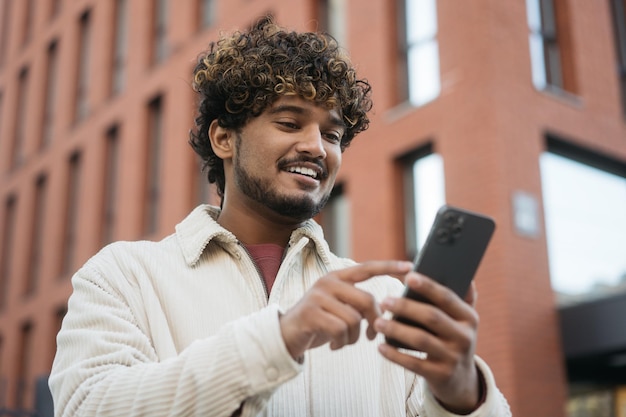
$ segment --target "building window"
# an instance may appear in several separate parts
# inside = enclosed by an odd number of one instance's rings
[[[10,31],[9,28],[11,20],[11,15],[12,7],[13,0],[3,0],[3,7],[1,12],[2,16],[0,23],[0,68],[4,66],[5,61],[8,48],[8,40]]]
[[[436,0],[399,0],[398,25],[400,29],[399,95],[402,100],[408,101],[415,106],[421,106],[433,100],[439,96],[441,90],[437,33],[438,29]]]
[[[216,199],[211,192],[213,185],[208,182],[207,171],[202,169],[203,163],[201,159],[194,154],[193,163],[189,165],[192,167],[192,182],[193,186],[192,197],[192,208],[200,204],[216,204]]]
[[[576,93],[574,74],[572,47],[569,29],[569,20],[566,0],[526,0],[528,25],[530,30],[529,40],[532,76],[533,83],[538,90],[554,88],[572,93]]]
[[[626,117],[626,0],[612,0],[612,7],[615,39],[616,51],[618,62],[617,68],[620,86],[622,105],[622,110],[625,117]]]
[[[318,5],[318,19],[319,31],[328,33],[335,38],[342,47],[347,47],[347,29],[346,8],[346,4],[345,0],[319,0]]]
[[[351,243],[351,225],[350,206],[349,201],[344,192],[344,188],[343,184],[339,184],[334,187],[327,204],[321,214],[321,225],[323,228],[325,237],[332,252],[341,257],[350,257],[352,252]]]
[[[13,194],[6,199],[3,219],[2,232],[2,248],[0,254],[0,310],[3,310],[6,305],[8,299],[9,283],[13,258],[13,250],[17,215],[17,199]]]
[[[89,12],[85,12],[81,17],[79,23],[79,38],[77,80],[76,91],[75,121],[79,122],[86,118],[89,112],[89,100],[88,96],[90,79],[89,78],[90,73],[91,29],[90,16]]]
[[[103,219],[101,241],[103,245],[110,243],[113,239],[116,216],[116,211],[118,188],[119,158],[119,126],[114,126],[108,130],[106,136],[105,165],[103,193]]]
[[[168,51],[167,48],[167,24],[168,4],[168,0],[153,0],[153,40],[152,63],[157,64],[161,63],[166,59]]]
[[[53,322],[53,326],[51,326],[50,335],[50,345],[53,348],[49,350],[51,354],[48,360],[47,369],[51,369],[54,358],[54,352],[56,352],[56,339],[57,335],[61,329],[63,320],[67,312],[67,308],[64,304],[63,306],[59,307],[54,311]]]
[[[4,104],[4,95],[2,90],[0,90],[0,126],[3,126],[3,122]],[[0,127],[0,144],[3,143],[2,136],[2,130]]]
[[[156,232],[158,227],[159,205],[159,184],[163,127],[163,117],[162,98],[160,96],[149,103],[148,110],[148,125],[147,146],[146,153],[147,157],[146,166],[146,184],[145,188],[146,192],[144,214],[144,234],[151,234]]]
[[[24,151],[24,147],[27,116],[30,112],[27,111],[27,98],[29,86],[29,72],[27,68],[23,68],[20,72],[18,83],[18,93],[16,105],[17,112],[15,122],[14,138],[11,162],[11,167],[15,168],[19,166],[23,163],[25,158]]]
[[[198,10],[197,14],[198,22],[198,28],[201,30],[205,29],[213,25],[215,21],[216,17],[216,0],[197,0],[197,4]]]
[[[25,6],[24,11],[22,33],[22,45],[26,45],[30,40],[32,36],[33,24],[33,12],[34,14],[33,0],[27,0],[21,3]]]
[[[71,155],[69,160],[65,215],[64,230],[63,249],[61,269],[61,276],[67,276],[73,272],[77,235],[77,227],[78,221],[81,172],[81,155],[78,151]]]
[[[428,145],[408,155],[402,159],[404,173],[405,219],[405,228],[406,232],[405,241],[407,256],[411,259],[415,257],[425,242],[438,209],[445,203],[445,187],[443,159],[439,154],[433,152],[432,146]]]
[[[24,294],[29,295],[35,292],[39,279],[43,250],[43,241],[44,221],[47,214],[47,176],[41,175],[36,179],[35,190],[35,197],[32,215],[32,227],[28,263],[28,270],[25,282]]]
[[[49,15],[51,19],[55,18],[60,12],[61,8],[61,4],[62,0],[50,0],[50,15]]]
[[[31,366],[33,359],[33,337],[34,335],[32,322],[31,324],[30,322],[23,325],[20,332],[18,355],[17,362],[17,388],[15,394],[15,400],[16,408],[21,410],[30,409],[27,399],[32,398],[32,384],[29,384],[30,372]]]
[[[557,139],[548,138],[547,150],[541,155],[540,160],[546,233],[552,287],[557,294],[560,302],[567,303],[587,298],[605,295],[617,291],[626,291],[626,163],[616,161],[607,157],[583,151]]]
[[[57,91],[58,54],[57,42],[55,41],[50,44],[47,53],[47,61],[45,85],[45,96],[43,102],[43,118],[41,128],[41,148],[45,148],[52,142],[54,123],[55,106]]]
[[[128,36],[129,22],[128,15],[129,2],[126,0],[115,0],[115,21],[114,25],[115,29],[113,53],[113,66],[111,76],[111,94],[116,95],[120,93],[124,90],[126,83],[126,64],[128,49]]]

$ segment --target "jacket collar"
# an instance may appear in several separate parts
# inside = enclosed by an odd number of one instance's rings
[[[238,241],[235,235],[217,223],[220,208],[208,205],[199,205],[191,213],[176,226],[176,237],[186,262],[190,266],[194,266],[200,258],[204,250],[211,241],[220,242],[226,244],[236,244]],[[303,225],[292,232],[289,244],[291,246],[303,238],[308,238],[314,243],[317,251],[324,261],[328,261],[330,252],[328,246],[324,238],[321,226],[313,220],[308,220]]]

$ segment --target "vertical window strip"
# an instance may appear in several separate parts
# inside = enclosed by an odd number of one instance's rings
[[[529,29],[529,43],[533,84],[536,88],[541,90],[552,87],[569,92],[575,92],[575,77],[573,64],[571,40],[568,32],[567,11],[567,4],[562,0],[526,0],[527,14]]]
[[[439,61],[439,50],[437,36],[438,28],[437,17],[436,0],[402,0],[401,11],[400,15],[402,20],[401,25],[404,29],[400,65],[406,65],[405,77],[407,91],[403,94],[412,105],[419,106],[424,105],[438,97],[441,89]]]
[[[70,157],[69,162],[66,202],[66,216],[64,226],[65,226],[63,244],[64,242],[61,270],[61,276],[68,276],[73,270],[76,246],[79,205],[81,170],[81,154],[77,152]]]
[[[319,30],[326,32],[333,36],[342,47],[347,47],[347,25],[348,21],[346,18],[346,4],[345,0],[319,0],[318,5],[318,14]]]
[[[162,98],[158,97],[151,102],[148,107],[148,131],[146,155],[147,155],[146,168],[146,186],[145,190],[146,194],[145,200],[144,231],[145,234],[151,234],[157,231],[159,211],[159,180],[160,174],[161,154],[163,123]]]
[[[350,202],[344,192],[344,188],[343,184],[339,184],[334,187],[329,200],[322,213],[321,223],[330,248],[334,253],[341,257],[350,257],[352,252],[351,241],[351,214]]]
[[[27,117],[29,113],[27,110],[27,98],[29,82],[29,73],[28,68],[24,68],[20,72],[18,83],[18,92],[16,106],[16,114],[13,145],[11,163],[11,167],[15,168],[22,164],[25,158],[24,151],[25,134]]]
[[[202,169],[203,164],[202,160],[198,157],[194,155],[193,164],[189,164],[193,167],[193,172],[192,176],[194,185],[193,199],[192,203],[194,207],[199,204],[212,204],[210,192],[210,187],[207,176],[206,171]]]
[[[58,53],[57,52],[58,49],[56,40],[49,45],[47,56],[47,69],[45,83],[45,96],[43,102],[44,109],[41,130],[40,148],[45,148],[49,146],[52,141],[54,126],[54,114],[55,108],[54,104],[56,100],[57,92]]]
[[[32,386],[28,380],[30,376],[30,364],[32,363],[33,343],[33,337],[34,335],[32,323],[28,322],[21,327],[20,334],[17,367],[17,388],[15,394],[15,404],[18,409],[26,409],[30,408],[26,403],[26,401],[29,396]]]
[[[17,197],[11,194],[6,201],[5,206],[5,210],[3,218],[2,241],[2,249],[0,253],[0,310],[5,308],[8,298],[9,283],[10,279],[13,260],[13,252],[17,212]]]
[[[4,116],[4,94],[2,90],[0,90],[0,144],[3,140],[2,135],[2,129],[1,127],[4,126],[3,122]]]
[[[622,109],[624,117],[626,117],[626,0],[612,0],[612,5],[615,39],[616,51],[618,63],[617,67],[621,93]]]
[[[216,13],[216,0],[198,0],[198,9],[199,7],[198,16],[199,21],[198,24],[199,29],[205,29],[213,25],[215,21]]]
[[[60,12],[61,8],[61,0],[50,0],[50,15],[49,15],[51,19],[55,18]]]
[[[113,63],[111,89],[112,96],[118,94],[124,90],[126,83],[126,64],[128,49],[128,43],[129,23],[128,14],[129,2],[126,0],[116,0],[115,5],[115,36],[113,56]]]
[[[43,235],[45,218],[47,211],[46,207],[47,197],[47,177],[41,174],[37,179],[35,186],[35,198],[32,216],[32,227],[28,263],[28,269],[24,289],[24,295],[32,295],[36,290],[39,281],[40,269],[42,260],[43,246]]]
[[[445,182],[443,162],[442,156],[434,152],[430,144],[403,158],[404,170],[404,195],[405,227],[406,232],[405,243],[407,256],[414,259],[425,241],[437,211],[445,202]]]
[[[105,170],[104,175],[105,183],[103,189],[103,217],[101,241],[103,245],[110,243],[113,239],[113,235],[116,218],[117,191],[118,183],[119,159],[119,126],[114,126],[107,132],[106,139]]]
[[[11,20],[10,19],[12,10],[12,6],[13,0],[4,0],[3,3],[2,15],[2,19],[0,22],[0,69],[4,66],[8,48],[8,43],[10,31],[9,28]]]
[[[90,68],[90,53],[91,35],[90,12],[85,12],[81,17],[79,23],[79,41],[77,78],[76,93],[75,121],[81,122],[88,114],[89,110],[88,95]]]
[[[154,25],[153,63],[158,64],[163,62],[167,55],[167,16],[168,12],[167,7],[167,0],[153,0],[153,27]]]
[[[33,0],[27,0],[21,4],[25,6],[24,15],[22,37],[22,45],[26,45],[30,40],[32,36],[33,26],[33,18],[34,18],[33,14],[35,9],[33,4]]]

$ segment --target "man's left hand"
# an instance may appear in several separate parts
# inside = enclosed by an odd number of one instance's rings
[[[382,308],[396,315],[408,318],[423,325],[427,330],[384,318],[376,319],[375,329],[388,337],[396,340],[413,350],[424,352],[423,356],[416,357],[385,343],[379,346],[380,353],[389,360],[424,377],[434,395],[445,409],[458,414],[468,414],[477,408],[480,397],[480,384],[479,375],[474,359],[479,318],[474,306],[476,298],[476,292],[473,282],[464,301],[452,291],[429,278],[414,272],[405,275],[405,283],[414,291],[428,298],[433,304],[419,302],[402,297],[388,297],[381,303]]]

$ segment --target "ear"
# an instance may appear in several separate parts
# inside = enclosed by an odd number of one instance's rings
[[[235,139],[233,130],[219,126],[217,119],[214,119],[209,127],[208,135],[213,149],[216,155],[223,160],[232,158],[233,154],[234,144]]]

